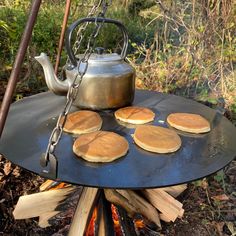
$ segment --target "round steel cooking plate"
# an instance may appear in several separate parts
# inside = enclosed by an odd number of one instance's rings
[[[171,112],[187,112],[199,114],[205,117],[211,124],[211,131],[208,133],[195,135],[177,131],[182,139],[182,148],[173,154],[157,154],[145,151],[134,144],[131,134],[135,133],[132,125],[126,127],[118,123],[114,117],[113,111],[107,111],[99,112],[103,120],[102,130],[113,131],[125,137],[129,143],[129,151],[126,156],[116,161],[105,164],[97,164],[87,162],[75,156],[72,151],[72,147],[74,139],[72,135],[64,133],[56,149],[56,155],[58,159],[58,180],[88,186],[92,186],[110,188],[127,188],[131,189],[161,187],[170,185],[174,185],[187,182],[201,178],[213,173],[226,166],[229,162],[233,160],[236,154],[236,128],[224,117],[214,110],[196,102],[181,97],[149,91],[137,90],[135,96],[135,100],[133,105],[137,105],[151,108],[156,114],[156,118],[152,124],[167,127],[166,118]],[[13,104],[10,110],[4,132],[0,141],[0,152],[8,158],[12,162],[22,167],[40,175],[42,169],[39,163],[40,158],[43,152],[45,152],[51,131],[55,125],[57,117],[65,103],[65,97],[56,96],[50,92],[46,92],[24,99]],[[73,107],[71,111],[75,111],[77,108]]]

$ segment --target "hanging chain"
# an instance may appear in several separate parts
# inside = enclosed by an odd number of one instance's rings
[[[48,163],[50,161],[50,157],[54,157],[52,158],[55,159],[54,152],[63,132],[63,129],[67,119],[67,116],[69,112],[73,102],[76,98],[78,91],[78,89],[81,83],[83,78],[87,71],[88,67],[88,61],[93,51],[95,44],[96,39],[102,26],[104,22],[97,22],[98,17],[104,18],[108,7],[111,3],[111,0],[108,1],[104,0],[99,0],[98,4],[95,4],[87,16],[89,17],[93,16],[100,6],[102,7],[102,11],[98,13],[95,19],[95,26],[93,31],[89,38],[86,49],[82,57],[79,59],[77,67],[78,69],[78,73],[73,80],[71,85],[69,87],[67,94],[67,98],[66,103],[62,111],[59,115],[56,125],[51,134],[49,139],[47,148],[41,159],[41,165],[45,167]],[[82,41],[84,37],[83,33],[88,25],[88,21],[84,25],[80,27],[77,33],[77,39],[74,46],[75,56],[80,47]]]
[[[100,17],[105,17],[105,14],[107,10],[108,6],[110,6],[112,2],[112,0],[107,1],[105,0],[98,0],[94,5],[88,14],[86,18],[89,18],[95,15],[95,14],[101,6],[102,7],[102,11],[97,14],[97,18]],[[83,24],[82,24],[79,28],[76,35],[76,40],[73,46],[73,50],[75,55],[77,54],[79,50],[84,37],[84,33],[88,26],[91,22],[87,22]],[[69,63],[69,58],[67,58],[67,63]]]

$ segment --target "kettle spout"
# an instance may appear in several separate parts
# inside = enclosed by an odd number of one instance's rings
[[[35,59],[40,63],[43,68],[45,77],[46,83],[49,89],[50,90],[56,94],[60,95],[64,95],[67,93],[69,86],[68,80],[61,81],[63,80],[58,79],[55,73],[52,65],[48,57],[45,53],[41,53],[40,56],[36,56]]]

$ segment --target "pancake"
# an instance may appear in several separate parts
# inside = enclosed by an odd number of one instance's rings
[[[87,161],[92,162],[110,162],[115,160],[125,155],[129,149],[129,145],[125,138],[113,132],[103,131],[96,131],[91,133],[82,135],[75,140],[73,147],[73,151],[76,155],[81,157]]]
[[[78,111],[68,114],[63,130],[70,133],[77,134],[82,134],[91,132],[96,131],[101,129],[102,124],[102,120],[99,114],[95,112],[86,110],[81,110],[79,111]],[[65,117],[61,118],[64,119],[64,118]],[[63,120],[60,121],[63,122]]]
[[[159,127],[160,126],[147,125],[143,125],[136,128],[135,132],[133,137],[136,144],[142,148],[148,151],[159,153],[169,153],[177,151],[181,146],[181,140],[177,133],[174,131],[167,128]]]
[[[144,107],[130,106],[128,107],[126,107],[118,109],[114,114],[116,119],[121,120],[121,121],[133,124],[144,124],[153,121],[155,117],[155,113],[149,109]]]
[[[204,118],[201,115],[188,113],[171,113],[167,118],[167,122],[173,127],[179,130],[188,132],[193,133],[202,133],[209,132],[210,130],[210,123]]]

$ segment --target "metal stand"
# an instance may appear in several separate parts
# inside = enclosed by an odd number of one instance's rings
[[[0,114],[0,138],[2,133],[8,113],[14,91],[16,87],[18,77],[20,72],[21,66],[23,62],[29,42],[31,38],[32,33],[35,23],[41,2],[41,0],[35,0],[32,5],[29,15],[21,41],[13,67],[8,84],[6,90],[1,107]]]
[[[60,63],[60,59],[63,46],[65,32],[68,19],[69,15],[70,8],[71,4],[71,0],[67,0],[66,3],[65,11],[64,16],[62,27],[59,43],[57,56],[56,60],[55,69],[55,74],[57,74],[59,65]]]

